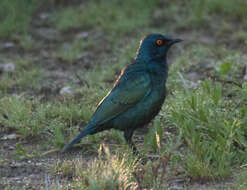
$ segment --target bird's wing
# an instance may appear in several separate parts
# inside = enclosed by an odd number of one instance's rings
[[[104,123],[112,119],[134,106],[140,101],[148,94],[150,93],[151,89],[151,81],[149,76],[150,75],[145,72],[141,71],[143,72],[138,71],[140,72],[123,73],[117,82],[114,87],[101,101],[98,105],[96,110],[92,117],[91,122],[92,122],[97,125],[103,124]]]

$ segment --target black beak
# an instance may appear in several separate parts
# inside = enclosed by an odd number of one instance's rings
[[[182,39],[175,39],[174,38],[173,43],[177,43],[183,41]]]
[[[178,43],[184,40],[180,39],[171,39],[169,45],[174,45],[172,44]]]

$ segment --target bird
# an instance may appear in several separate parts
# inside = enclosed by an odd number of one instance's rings
[[[60,151],[64,153],[75,144],[80,142],[80,139],[88,135],[92,135],[105,130],[114,129],[123,131],[125,140],[132,149],[134,153],[139,152],[132,140],[133,133],[137,129],[143,127],[151,121],[159,112],[164,102],[166,95],[166,84],[168,73],[167,52],[173,44],[183,41],[180,39],[171,37],[166,35],[158,34],[149,34],[142,39],[136,53],[136,56],[132,62],[123,69],[114,84],[112,89],[107,94],[98,104],[94,113],[88,123],[84,126],[82,131],[68,144]]]

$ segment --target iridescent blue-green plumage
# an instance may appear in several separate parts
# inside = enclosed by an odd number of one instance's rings
[[[69,144],[65,146],[62,150],[63,153],[74,144],[79,142],[81,138],[101,131],[110,129],[112,128],[120,130],[124,132],[124,136],[127,141],[136,152],[136,149],[131,139],[135,129],[142,127],[149,122],[158,114],[165,99],[166,93],[165,84],[168,76],[167,53],[172,44],[173,44],[182,40],[172,38],[158,34],[150,34],[141,41],[135,60],[124,69],[122,71],[113,88],[99,103],[96,110],[87,125],[84,127],[82,132]],[[161,44],[156,42],[160,40]]]

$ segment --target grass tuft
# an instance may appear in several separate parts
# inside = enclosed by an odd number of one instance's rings
[[[206,80],[197,89],[185,94],[176,94],[176,103],[171,104],[171,115],[170,120],[178,129],[182,135],[184,141],[188,147],[188,151],[186,154],[186,158],[184,166],[184,169],[187,174],[193,178],[210,178],[225,177],[230,175],[230,166],[240,163],[247,158],[244,152],[238,147],[246,148],[247,144],[245,138],[245,129],[243,124],[245,121],[239,114],[235,107],[222,96],[222,88],[221,84],[214,84],[210,81]]]
[[[61,11],[57,13],[56,20],[56,25],[58,29],[63,30],[67,30],[71,28],[88,27],[92,27],[97,26],[97,28],[104,31],[109,35],[118,35],[125,34],[136,29],[137,28],[145,26],[150,22],[152,8],[159,2],[149,0],[144,3],[141,1],[130,1],[130,0],[123,2],[112,0],[106,2],[102,1],[92,2],[87,4],[83,7],[75,8],[77,7],[70,7]]]
[[[95,159],[89,163],[83,163],[82,160],[74,161],[65,161],[56,165],[56,167],[52,169],[53,173],[63,175],[63,177],[68,177],[72,179],[71,183],[67,185],[73,189],[97,190],[106,189],[110,190],[121,189],[136,189],[137,186],[131,173],[135,170],[136,165],[136,161],[132,159],[127,155],[115,155],[111,154],[109,149],[105,146],[101,145],[98,151],[99,155],[99,159]]]
[[[0,37],[6,37],[10,36],[14,34],[23,33],[27,32],[28,27],[31,21],[31,16],[34,11],[38,6],[39,5],[39,1],[35,0],[21,0],[23,1],[15,0],[10,0],[12,1],[6,0],[1,0],[0,5],[0,19],[2,20],[0,30]]]

